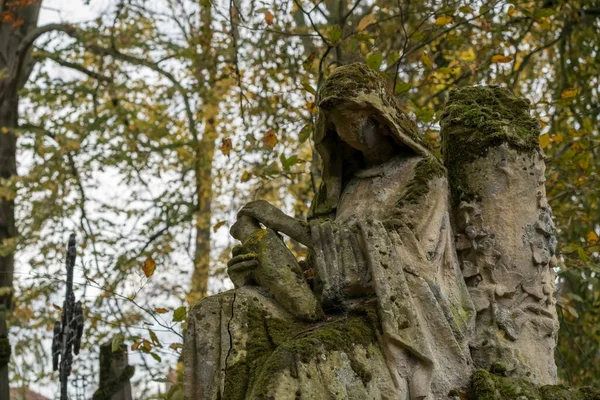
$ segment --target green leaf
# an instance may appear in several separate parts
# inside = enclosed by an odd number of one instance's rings
[[[542,18],[549,17],[555,14],[555,12],[553,9],[549,8],[545,8],[535,12],[535,17],[537,21],[538,18]]]
[[[423,108],[425,109],[419,109],[415,110],[415,113],[417,117],[421,120],[426,123],[431,122],[435,113],[436,112],[432,109],[428,108]]]
[[[156,361],[160,362],[162,361],[161,357],[157,354],[153,352],[150,353],[150,354]]]
[[[403,93],[407,91],[411,88],[411,85],[408,83],[404,82],[401,80],[397,80],[394,92],[396,93],[394,94],[399,94]]]
[[[342,36],[342,30],[340,26],[338,25],[334,25],[329,28],[328,33],[328,37],[330,40],[332,45],[336,44],[341,40]]]
[[[310,136],[312,132],[312,127],[310,124],[306,124],[302,129],[299,135],[299,139],[300,143],[304,143]]]
[[[588,260],[588,258],[586,254],[584,249],[580,246],[577,246],[577,252],[579,256],[579,257],[582,261],[587,262]]]
[[[355,35],[354,34],[354,39],[359,41],[368,42],[369,42],[374,39],[373,38],[370,34],[366,33],[359,33]]]
[[[579,314],[578,313],[574,307],[568,305],[564,305],[563,308],[564,309],[576,318],[579,318]]]
[[[281,154],[280,159],[282,166],[284,170],[289,171],[292,166],[298,163],[299,160],[297,155],[293,155],[288,158],[286,158],[284,154]]]
[[[180,322],[185,320],[186,318],[186,313],[187,311],[185,306],[181,306],[174,311],[173,318],[173,322]]]
[[[183,391],[180,387],[178,390],[174,391],[170,397],[169,396],[169,400],[184,400]]]
[[[111,346],[112,348],[112,352],[116,352],[120,350],[121,346],[124,342],[124,335],[119,333],[114,336],[113,337]]]
[[[367,65],[375,70],[379,70],[382,63],[382,61],[383,57],[381,52],[379,51],[375,51],[377,52],[370,53],[366,58],[366,63]]]
[[[150,329],[148,329],[152,343],[153,343],[153,345],[160,347],[162,347],[160,342],[155,333]]]
[[[316,90],[311,86],[309,82],[305,80],[306,81],[302,81],[302,83],[301,83],[304,89],[306,90],[310,93],[316,96],[317,94]]]

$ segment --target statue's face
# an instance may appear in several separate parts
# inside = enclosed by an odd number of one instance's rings
[[[380,130],[377,123],[372,118],[372,114],[368,110],[356,108],[351,108],[341,105],[328,112],[329,119],[334,123],[338,135],[342,140],[355,149],[363,152],[370,151],[389,139]]]

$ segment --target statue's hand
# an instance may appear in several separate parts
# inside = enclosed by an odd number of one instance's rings
[[[238,245],[233,248],[232,252],[233,256],[227,264],[227,273],[236,288],[246,285],[254,281],[252,272],[259,266],[258,256],[255,252],[250,251],[243,246]]]
[[[306,222],[286,215],[280,210],[271,204],[264,200],[258,200],[247,203],[238,213],[238,217],[249,217],[263,224],[264,226],[273,230],[287,235],[293,239],[308,247],[312,247],[312,240],[309,226]]]

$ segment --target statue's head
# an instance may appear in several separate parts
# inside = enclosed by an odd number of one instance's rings
[[[435,157],[419,133],[415,123],[406,115],[399,102],[389,89],[387,80],[377,72],[363,64],[355,63],[336,68],[323,83],[318,94],[319,115],[314,139],[316,148],[323,160],[323,185],[313,204],[311,215],[327,215],[334,209],[347,177],[364,162],[364,156],[369,153],[385,157],[409,153]]]
[[[429,153],[428,147],[419,134],[416,126],[403,110],[400,103],[388,88],[388,82],[377,72],[363,64],[356,63],[336,68],[325,81],[319,91],[318,97],[319,117],[314,143],[318,144],[326,140],[328,136],[335,135],[353,148],[361,151],[387,136],[399,147],[408,147],[416,153]]]

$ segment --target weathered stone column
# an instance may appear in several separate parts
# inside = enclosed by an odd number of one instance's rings
[[[452,91],[441,120],[442,148],[452,190],[456,244],[462,271],[477,311],[476,325],[470,345],[474,366],[526,378],[537,384],[554,384],[557,378],[554,354],[558,324],[555,306],[555,256],[556,242],[551,212],[546,199],[544,184],[544,156],[538,144],[539,127],[537,121],[530,116],[528,102],[513,95],[504,88],[493,87],[468,87]]]

